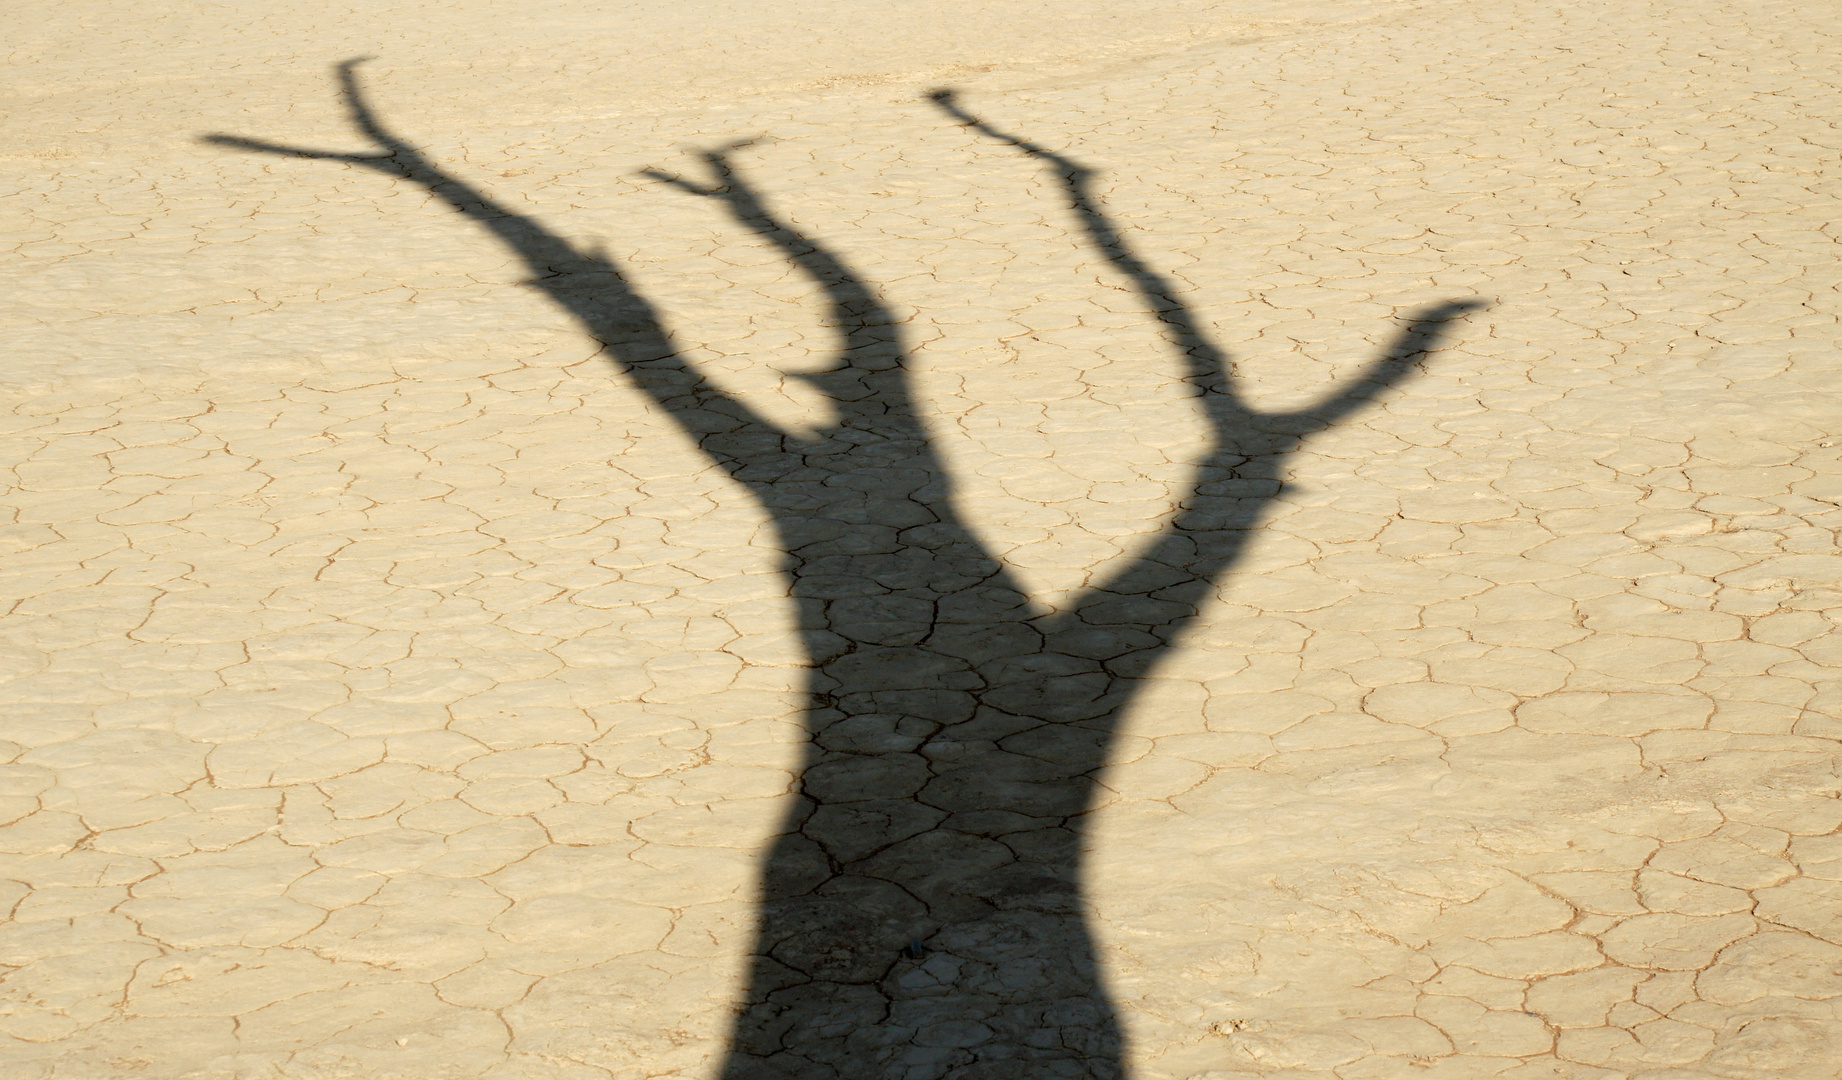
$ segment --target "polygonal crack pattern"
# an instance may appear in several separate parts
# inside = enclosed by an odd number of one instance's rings
[[[1074,74],[950,71],[964,108],[1030,147],[966,127],[897,81],[766,92],[737,104],[586,114],[598,86],[644,78],[603,60],[536,74],[495,54],[380,73],[379,103],[451,175],[548,228],[607,238],[546,279],[413,179],[185,141],[212,129],[347,149],[314,79],[344,41],[300,53],[294,82],[224,43],[225,82],[136,82],[134,59],[94,60],[35,89],[82,123],[25,122],[7,200],[6,620],[0,622],[0,1062],[9,1078],[906,1078],[1829,1080],[1842,1053],[1837,461],[1834,8],[1433,3],[1319,8],[1236,41],[1203,34]],[[1314,433],[1240,425],[1226,447],[1168,315],[1227,351],[1249,417],[1301,411],[1361,379],[1403,318],[1469,295],[1493,298],[1368,404]],[[640,386],[589,339],[649,309],[704,392],[744,403],[782,435],[685,428],[669,382]],[[1106,594],[1189,514],[1241,514],[1233,544]],[[732,157],[760,213],[723,199],[707,162],[669,152],[767,134]],[[889,398],[874,360],[902,356],[910,416],[850,409]],[[823,379],[847,327],[868,396]],[[612,267],[647,309],[607,304]],[[712,193],[701,199],[638,172],[649,167]]]

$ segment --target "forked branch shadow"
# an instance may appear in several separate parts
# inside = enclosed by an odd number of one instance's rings
[[[808,657],[805,745],[797,794],[764,866],[747,994],[739,1006],[722,1075],[730,1080],[1112,1078],[1123,1074],[1120,1029],[1097,962],[1081,887],[1086,813],[1124,711],[1230,569],[1281,483],[1284,461],[1305,436],[1334,424],[1404,380],[1474,301],[1449,302],[1416,314],[1366,370],[1306,410],[1257,413],[1239,397],[1225,353],[1207,337],[1175,289],[1135,255],[1092,190],[1092,170],[971,115],[945,90],[931,98],[951,118],[1048,166],[1091,245],[1131,284],[1162,328],[1207,423],[1208,444],[1166,528],[1057,612],[1041,610],[959,516],[949,477],[920,423],[901,326],[868,283],[821,243],[778,218],[731,160],[736,146],[704,153],[707,183],[654,173],[655,178],[718,204],[822,287],[839,343],[831,365],[805,377],[835,405],[835,423],[807,439],[785,433],[701,375],[674,346],[654,310],[609,258],[579,248],[445,171],[377,122],[347,61],[337,69],[352,122],[377,150],[345,154],[214,135],[213,144],[358,165],[418,184],[493,234],[524,262],[536,286],[604,345],[616,369],[665,409],[714,463],[750,489],[771,516]]]

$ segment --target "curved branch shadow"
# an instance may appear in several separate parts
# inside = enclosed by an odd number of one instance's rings
[[[811,438],[791,437],[707,380],[677,351],[652,307],[605,256],[586,252],[438,167],[378,122],[348,61],[337,68],[351,121],[378,152],[340,154],[218,134],[208,142],[265,153],[345,162],[418,184],[490,232],[525,262],[537,287],[604,345],[617,370],[666,410],[714,462],[750,489],[770,514],[808,657],[806,722],[810,736],[782,828],[763,866],[747,993],[739,1006],[722,1075],[728,1079],[1120,1077],[1121,1032],[1094,953],[1081,887],[1086,813],[1124,711],[1223,579],[1280,486],[1283,462],[1304,436],[1338,422],[1402,381],[1473,300],[1423,310],[1364,372],[1307,409],[1262,415],[1238,395],[1227,355],[1207,337],[1171,284],[1136,256],[1092,190],[1093,172],[1065,156],[990,126],[940,90],[931,99],[953,119],[1048,166],[1092,246],[1132,284],[1178,354],[1211,433],[1186,494],[1161,532],[1056,613],[1040,610],[958,514],[949,477],[918,419],[900,325],[867,282],[821,243],[779,218],[731,160],[741,143],[702,154],[707,184],[650,171],[675,189],[714,201],[823,289],[837,343],[835,362],[806,378],[834,402],[837,420]]]

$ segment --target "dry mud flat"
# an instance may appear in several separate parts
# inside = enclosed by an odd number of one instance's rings
[[[1292,453],[1245,541],[1107,740],[1089,812],[1060,826],[1084,848],[1082,912],[1122,1045],[1087,1059],[1140,1080],[1830,1079],[1842,1057],[1842,684],[1836,206],[1841,22],[1832,6],[1687,3],[1170,4],[773,5],[701,11],[460,3],[351,14],[287,7],[73,3],[12,19],[5,223],[5,620],[0,622],[0,1072],[23,1078],[640,1080],[717,1077],[750,970],[756,887],[802,766],[805,656],[770,514],[584,334],[514,253],[411,177],[197,141],[212,132],[358,154],[328,66],[359,52],[381,120],[455,177],[614,263],[709,382],[796,435],[833,422],[809,373],[837,350],[826,280],[726,207],[642,174],[709,178],[694,151],[754,139],[730,160],[785,232],[816,240],[873,291],[908,349],[918,411],[968,527],[1038,604],[1062,612],[1158,541],[1212,436],[1169,335],[1177,309],[1226,350],[1249,408],[1283,414],[1350,387],[1416,310],[1482,296],[1430,355]],[[880,1021],[886,1077],[1007,1076],[984,1052],[1003,1028],[921,1011]],[[891,961],[913,1001],[1031,993],[1021,967],[938,947]],[[944,82],[985,121],[1075,161],[1122,239],[1108,249],[1052,167],[953,120],[920,94]],[[1161,324],[1120,251],[1170,286]]]

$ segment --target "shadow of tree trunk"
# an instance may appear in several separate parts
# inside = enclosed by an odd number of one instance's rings
[[[1407,376],[1453,318],[1480,304],[1455,301],[1417,313],[1363,373],[1306,410],[1259,414],[1237,396],[1228,363],[1166,280],[1136,258],[1092,192],[1092,173],[1068,158],[981,122],[944,90],[931,98],[947,116],[1040,162],[1057,181],[1086,238],[1135,289],[1182,363],[1188,390],[1207,420],[1208,446],[1164,529],[1056,612],[1039,608],[959,516],[950,479],[918,419],[901,328],[872,288],[819,242],[777,218],[730,160],[737,147],[705,153],[706,182],[652,174],[682,190],[712,199],[822,287],[839,340],[835,363],[806,378],[835,405],[835,423],[808,439],[786,434],[702,376],[674,347],[653,309],[609,258],[582,250],[433,164],[375,119],[348,61],[337,68],[352,121],[378,151],[353,155],[212,135],[215,144],[361,165],[420,185],[496,236],[528,266],[532,282],[604,346],[616,369],[664,408],[713,461],[752,492],[770,514],[807,653],[805,745],[796,794],[763,868],[751,969],[721,1075],[729,1080],[1113,1078],[1123,1075],[1120,1029],[1097,962],[1081,889],[1086,814],[1123,712],[1237,559],[1300,439],[1352,413]]]

